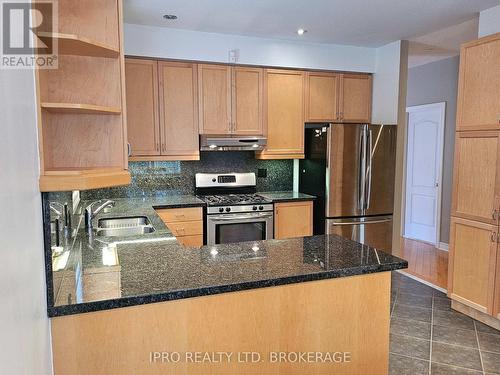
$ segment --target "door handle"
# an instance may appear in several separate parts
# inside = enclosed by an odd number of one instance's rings
[[[127,155],[130,157],[132,154],[132,148],[130,143],[127,143]]]
[[[498,242],[498,236],[496,232],[492,232],[490,238],[491,238],[491,242]]]
[[[498,216],[498,212],[497,209],[493,209],[492,212],[492,218],[495,220],[497,220]]]

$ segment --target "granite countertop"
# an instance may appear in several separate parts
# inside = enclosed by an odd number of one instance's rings
[[[274,202],[281,202],[300,201],[304,201],[313,200],[317,197],[310,195],[306,194],[295,191],[276,191],[274,192],[259,192],[258,194]]]
[[[101,214],[96,218],[144,215],[150,219],[156,230],[151,234],[129,237],[101,237],[89,236],[83,228],[81,216],[75,236],[65,242],[54,259],[50,247],[46,256],[47,272],[48,316],[52,317],[215,294],[324,279],[334,278],[407,268],[406,261],[370,247],[334,235],[299,238],[283,240],[271,240],[188,248],[181,246],[155,212],[154,208],[203,206],[204,202],[192,196],[176,196],[172,197],[128,199],[115,199],[115,207]],[[290,200],[290,196],[300,199],[313,199],[300,194],[279,192],[272,198]]]

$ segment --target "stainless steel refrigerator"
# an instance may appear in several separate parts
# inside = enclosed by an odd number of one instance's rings
[[[396,137],[396,125],[347,124],[306,124],[305,135],[305,159],[299,160],[299,191],[318,196],[314,204],[314,234],[334,233],[380,249],[391,250],[392,245],[392,223],[394,188]]]

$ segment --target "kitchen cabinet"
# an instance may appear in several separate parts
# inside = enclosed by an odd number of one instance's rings
[[[92,189],[130,184],[127,154],[123,43],[122,24],[122,0],[82,1],[69,0],[58,3],[58,33],[40,33],[40,39],[59,44],[57,69],[35,69],[40,167],[39,187],[42,192]],[[40,10],[45,19],[51,19],[52,14],[43,14],[51,8],[45,8]]]
[[[457,130],[465,130],[500,129],[500,77],[500,33],[498,33],[463,45],[462,44],[460,58],[459,91],[458,99],[457,124]]]
[[[343,74],[341,81],[341,94],[339,97],[339,104],[340,118],[341,122],[360,123],[371,123],[372,84],[372,76],[365,74]]]
[[[264,79],[263,68],[234,67],[222,65],[200,64],[198,68],[198,78],[200,83],[199,98],[199,107],[200,115],[199,126],[200,134],[220,135],[225,134],[250,135],[262,135],[264,119],[263,110],[263,83]]]
[[[312,236],[313,234],[313,201],[301,201],[299,202],[290,202],[274,203],[274,218],[275,222],[274,227],[274,237],[277,239],[281,239],[297,237]]]
[[[306,122],[324,122],[340,120],[339,115],[339,93],[341,76],[340,74],[325,72],[306,72]]]
[[[500,154],[500,131],[474,131],[470,132],[457,132],[455,148],[454,175],[452,202],[452,215],[458,217],[474,220],[496,225],[499,209],[500,184],[499,180]]]
[[[371,123],[372,82],[372,76],[368,74],[342,74],[327,72],[306,72],[306,122],[336,122],[359,123]]]
[[[265,103],[267,116],[267,145],[264,151],[256,153],[256,158],[261,159],[287,159],[304,158],[304,95],[305,73],[301,71],[289,70],[266,69],[265,74],[267,85],[267,99]]]
[[[500,319],[500,251],[498,247],[497,246],[496,263],[496,270],[495,274],[496,274],[495,278],[494,293],[493,304],[494,302],[493,309],[493,315],[496,319]]]
[[[451,270],[448,286],[451,298],[484,313],[492,314],[495,284],[495,276],[498,242],[498,226],[459,218],[452,218],[450,232],[450,244],[453,249],[450,259]]]
[[[161,133],[162,139],[161,154],[167,157],[168,160],[199,160],[198,110],[197,95],[197,64],[174,62],[164,62],[162,61],[158,63],[159,77],[159,101]]]
[[[154,60],[132,59],[126,58],[125,63],[126,91],[127,117],[127,135],[133,156],[160,155],[160,126],[158,108],[158,62]]]
[[[156,212],[165,224],[172,232],[172,233],[180,244],[184,246],[195,247],[201,247],[203,244],[203,213],[201,207],[193,207],[191,208],[156,209]]]
[[[126,86],[127,96],[128,136],[131,151],[130,160],[199,160],[197,76],[197,65],[192,63],[172,62],[127,58],[125,63],[126,69]]]

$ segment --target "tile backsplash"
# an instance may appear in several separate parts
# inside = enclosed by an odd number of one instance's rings
[[[256,160],[253,152],[201,152],[201,161],[130,162],[129,167],[132,177],[132,183],[127,186],[81,191],[81,200],[109,198],[150,196],[174,194],[194,194],[194,179],[196,173],[209,173],[254,172],[257,176],[258,169],[267,169],[267,177],[257,177],[257,191],[280,191],[293,189],[293,160]]]

